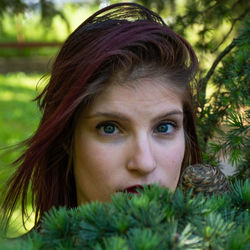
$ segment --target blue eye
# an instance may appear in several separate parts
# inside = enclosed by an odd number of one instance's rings
[[[103,131],[108,134],[110,134],[114,133],[115,129],[115,126],[113,125],[106,125],[104,126],[103,127]]]
[[[100,132],[102,134],[106,135],[110,135],[119,133],[119,130],[116,125],[115,125],[111,123],[105,123],[103,124],[103,123],[101,124],[96,127]]]
[[[174,128],[177,127],[173,124],[168,122],[164,123],[162,123],[156,127],[156,131],[157,133],[166,134],[172,133]]]

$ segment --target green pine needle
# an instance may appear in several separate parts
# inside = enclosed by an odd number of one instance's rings
[[[53,209],[43,217],[40,233],[36,232],[32,232],[29,236],[16,242],[16,249],[33,249],[37,250],[48,249],[82,249],[113,250],[117,249],[126,250],[140,250],[155,249],[159,250],[172,249],[180,250],[189,249],[245,249],[249,248],[250,222],[249,200],[250,192],[250,183],[248,180],[244,182],[239,181],[232,185],[232,193],[220,196],[216,195],[210,197],[206,197],[201,194],[194,196],[191,191],[183,193],[182,188],[178,187],[174,193],[165,188],[154,185],[149,189],[140,190],[138,195],[124,194],[122,193],[113,195],[111,203],[104,203],[94,202],[72,209],[67,210],[66,208]]]

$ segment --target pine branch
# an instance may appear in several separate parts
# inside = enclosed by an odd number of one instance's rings
[[[188,27],[189,24],[185,23],[185,19],[189,18],[190,17],[190,13],[188,11],[187,14],[186,14],[182,16],[177,16],[177,18],[178,22],[175,23],[181,22],[182,25],[184,29]],[[197,11],[196,16],[198,16],[202,15],[215,8],[219,3],[217,1],[216,3],[203,10],[199,11]]]
[[[236,1],[233,5],[231,9],[234,10],[238,4],[242,4],[240,3],[244,2],[244,0],[240,0]]]
[[[206,13],[217,6],[219,3],[220,2],[217,2],[213,5],[212,5],[205,9],[201,11],[199,11],[198,10],[197,15],[204,15],[202,14]],[[184,19],[189,17],[189,13],[188,13],[185,15],[181,17]]]
[[[236,41],[240,38],[236,39],[236,37],[219,55],[215,60],[212,65],[210,69],[207,73],[205,77],[201,79],[199,84],[201,87],[201,92],[203,95],[203,99],[201,105],[202,111],[205,103],[205,93],[208,81],[209,81],[214,72],[216,68],[219,63],[223,58],[224,57],[236,46]]]
[[[113,202],[104,204],[96,202],[90,203],[77,208],[68,210],[64,207],[57,210],[53,209],[44,216],[39,233],[35,231],[20,239],[16,242],[15,249],[108,249],[112,250],[119,249],[123,250],[128,249],[157,249],[161,250],[170,249],[218,249],[248,249],[250,228],[246,226],[249,220],[248,209],[250,202],[249,195],[250,181],[236,182],[230,194],[225,193],[208,197],[203,196],[200,192],[197,196],[193,196],[193,192],[187,188],[184,194],[180,186],[175,193],[171,192],[167,189],[154,185],[149,189],[144,191],[140,190],[138,195],[127,196],[127,194],[113,195]],[[236,231],[238,232],[237,236],[241,235],[241,242],[236,241],[232,242],[232,237]],[[0,249],[4,248],[0,241]],[[12,240],[9,244],[13,244]]]
[[[247,8],[245,12],[241,13],[243,14],[237,17],[238,18],[233,19],[232,24],[229,31],[227,33],[222,39],[220,43],[216,46],[216,48],[211,51],[213,53],[217,51],[219,47],[223,44],[232,32],[234,27],[236,23],[236,22],[241,20],[249,13],[250,9],[250,8]]]

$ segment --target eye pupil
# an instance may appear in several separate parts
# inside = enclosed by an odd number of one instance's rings
[[[105,127],[103,128],[105,133],[108,133],[109,134],[114,132],[115,130],[115,126],[111,125],[105,125],[107,126],[103,126]]]
[[[161,133],[166,133],[168,130],[168,124],[162,124],[157,127],[157,131]]]

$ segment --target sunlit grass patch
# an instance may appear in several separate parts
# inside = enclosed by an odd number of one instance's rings
[[[1,126],[0,135],[0,147],[11,146],[9,145],[15,144],[25,139],[32,134],[38,123],[40,116],[40,112],[37,107],[36,103],[31,101],[37,96],[39,92],[36,88],[37,83],[41,77],[41,75],[27,75],[23,73],[12,73],[14,74],[0,75],[0,128]]]
[[[31,230],[34,225],[34,221],[35,215],[32,210],[31,205],[29,205],[27,209],[29,216],[29,218],[26,218],[25,223],[25,227],[27,228],[24,228],[22,220],[21,210],[20,208],[15,210],[12,217],[8,231],[7,236],[11,238],[17,237],[26,233],[30,230]]]
[[[36,129],[40,119],[41,114],[35,102],[32,101],[38,94],[41,89],[39,86],[37,90],[37,84],[42,76],[38,74],[32,74],[30,75],[20,72],[3,75],[0,75],[0,184],[1,189],[15,169],[9,165],[22,153],[22,149],[13,146],[28,138],[33,134]],[[8,235],[12,237],[20,235],[26,232],[26,231],[22,225],[21,212],[20,208],[17,208],[14,213],[11,223]],[[29,230],[33,225],[33,214],[27,224]],[[4,190],[0,189],[1,195]],[[28,211],[32,211],[30,207]],[[2,202],[2,196],[0,202]]]
[[[41,77],[41,75],[27,75],[23,73],[11,73],[13,74],[0,75],[0,145],[0,168],[1,170],[8,165],[19,155],[21,151],[17,150],[8,152],[3,149],[17,144],[31,136],[36,128],[38,124],[40,117],[40,112],[37,107],[36,103],[31,101],[37,96],[38,92],[36,88],[37,83]]]

